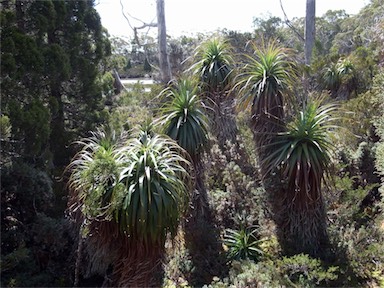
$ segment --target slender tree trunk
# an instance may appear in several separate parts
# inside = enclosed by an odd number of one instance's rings
[[[68,150],[66,147],[66,136],[65,125],[64,108],[64,104],[62,100],[60,89],[60,83],[56,82],[51,84],[51,91],[52,101],[55,101],[55,103],[51,105],[56,105],[57,108],[52,115],[51,122],[50,148],[53,155],[53,162],[55,166],[62,166],[67,164],[69,159]]]
[[[164,4],[164,0],[157,0],[157,17],[158,37],[159,59],[160,70],[161,76],[161,81],[164,83],[168,83],[172,78],[169,60],[167,52],[167,46],[165,17]]]
[[[25,26],[24,11],[23,6],[28,4],[23,1],[17,0],[15,4],[16,4],[16,13],[17,25],[20,30],[25,31]]]
[[[305,30],[305,64],[310,65],[311,63],[312,52],[314,44],[315,38],[315,11],[316,1],[314,0],[307,0],[306,3],[306,9]]]
[[[112,73],[114,78],[114,91],[115,95],[116,95],[120,94],[123,89],[124,89],[124,85],[122,83],[119,75],[116,69],[115,70],[114,68]]]

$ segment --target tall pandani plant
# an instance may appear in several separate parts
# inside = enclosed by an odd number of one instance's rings
[[[336,119],[333,115],[337,108],[336,104],[322,104],[323,99],[309,99],[307,104],[297,114],[292,121],[286,125],[286,131],[280,133],[274,137],[271,143],[275,149],[263,160],[262,166],[266,167],[266,173],[271,173],[278,167],[281,172],[281,176],[286,182],[285,193],[281,193],[280,197],[274,200],[279,201],[280,213],[279,225],[281,229],[280,233],[284,239],[285,250],[291,253],[306,253],[317,257],[324,256],[328,248],[328,239],[326,227],[326,216],[322,190],[322,186],[329,173],[331,161],[331,154],[334,149],[331,135],[337,128],[334,124]]]
[[[276,42],[270,42],[265,46],[259,48],[255,46],[254,55],[247,56],[248,62],[238,76],[235,87],[240,96],[239,105],[244,109],[251,106],[251,124],[258,153],[260,166],[264,184],[267,192],[280,243],[287,254],[298,253],[308,253],[313,256],[319,256],[323,253],[322,248],[327,245],[327,241],[325,210],[321,190],[323,180],[330,162],[330,152],[332,148],[329,135],[333,128],[329,123],[333,120],[331,115],[335,107],[331,105],[322,106],[320,100],[309,100],[298,113],[294,121],[287,123],[287,111],[286,107],[294,101],[292,86],[297,82],[297,69],[292,57],[292,51],[279,46]],[[295,103],[292,108],[299,106]]]
[[[202,93],[205,104],[211,108],[209,115],[212,120],[213,133],[219,138],[219,142],[222,143],[228,140],[235,142],[237,130],[236,122],[234,116],[234,107],[232,90],[233,86],[234,73],[234,62],[232,48],[228,41],[223,38],[215,37],[204,42],[197,48],[195,53],[192,58],[194,62],[189,69],[198,80]]]
[[[78,143],[83,147],[69,165],[69,187],[71,191],[71,199],[68,210],[76,220],[82,223],[82,236],[89,259],[85,277],[95,273],[105,274],[109,266],[114,267],[108,281],[104,285],[108,286],[133,286],[140,287],[157,285],[156,276],[164,250],[164,245],[167,234],[175,235],[180,218],[183,214],[187,205],[191,188],[191,181],[188,162],[184,156],[185,152],[178,144],[168,137],[141,130],[131,133],[129,137],[118,138],[100,129],[91,136]]]
[[[287,103],[291,102],[292,87],[297,78],[297,70],[292,59],[292,51],[282,47],[272,41],[259,47],[252,43],[254,51],[253,55],[245,55],[247,61],[236,78],[235,90],[239,94],[238,104],[239,108],[244,110],[250,107],[251,111],[251,127],[254,134],[255,143],[258,150],[260,159],[264,159],[270,150],[270,143],[271,139],[276,133],[284,131],[285,112],[284,109]]]
[[[184,149],[188,152],[194,167],[196,179],[195,183],[198,194],[194,193],[193,202],[197,211],[203,211],[208,204],[207,196],[202,177],[203,173],[203,167],[201,161],[201,157],[208,144],[208,122],[202,102],[200,98],[198,87],[194,81],[189,79],[179,79],[161,93],[160,97],[164,98],[166,102],[161,110],[162,117],[158,120],[163,128],[163,132],[173,139]],[[197,195],[199,195],[197,200]]]

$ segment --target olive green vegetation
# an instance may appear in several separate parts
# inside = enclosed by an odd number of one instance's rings
[[[167,233],[176,234],[178,224],[187,206],[190,189],[190,173],[186,170],[189,163],[183,156],[183,151],[174,141],[145,129],[134,132],[130,135],[118,135],[108,127],[99,130],[92,136],[81,141],[82,150],[76,154],[68,168],[70,172],[69,185],[71,196],[69,212],[74,218],[79,217],[83,220],[82,231],[84,239],[93,237],[97,248],[107,253],[98,255],[98,261],[111,264],[115,267],[112,272],[110,285],[127,286],[149,286],[156,285],[151,278],[151,271],[157,266],[160,259]],[[151,255],[151,263],[147,263]]]
[[[277,17],[256,20],[254,33],[242,33],[226,30],[213,35],[169,39],[170,62],[176,78],[165,87],[154,83],[147,88],[137,82],[116,96],[114,71],[133,75],[136,69],[157,76],[149,68],[157,65],[155,45],[148,45],[145,51],[138,45],[125,39],[111,38],[101,26],[93,1],[1,1],[1,82],[2,106],[0,122],[1,140],[1,286],[14,287],[124,286],[189,287],[315,287],[380,287],[384,285],[384,218],[383,214],[384,142],[383,86],[384,36],[383,6],[379,0],[372,0],[359,14],[351,16],[342,11],[330,11],[316,20],[316,42],[310,68],[303,66],[304,52],[299,34],[304,32],[304,19],[292,19],[296,33]]]
[[[234,105],[233,96],[230,92],[233,86],[234,67],[235,67],[231,45],[227,40],[221,37],[216,37],[206,40],[199,45],[190,60],[192,63],[188,70],[197,80],[202,91],[202,95],[206,106],[211,107],[207,112],[211,121],[212,131],[221,144],[227,140],[235,142],[237,131],[236,123],[234,115]]]
[[[160,113],[164,115],[162,119],[160,119],[161,125],[165,128],[164,133],[177,141],[180,146],[186,150],[194,161],[197,162],[202,150],[207,143],[208,125],[207,121],[198,92],[198,87],[192,80],[184,79],[163,91],[160,95],[165,98],[166,102]]]

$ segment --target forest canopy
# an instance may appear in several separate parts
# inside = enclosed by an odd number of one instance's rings
[[[384,7],[380,0],[371,0],[357,15],[348,15],[344,10],[330,11],[315,19],[315,36],[309,62],[305,44],[305,17],[286,21],[274,16],[255,18],[253,32],[247,33],[225,30],[192,36],[166,37],[166,53],[161,53],[157,39],[144,33],[138,33],[130,38],[111,37],[102,25],[93,1],[24,1],[6,0],[0,2],[1,48],[1,286],[8,287],[272,287],[352,287],[382,287],[384,283],[384,17]],[[162,81],[159,52],[171,68],[171,81]],[[151,80],[146,85],[140,79]],[[122,80],[131,78],[130,84]]]

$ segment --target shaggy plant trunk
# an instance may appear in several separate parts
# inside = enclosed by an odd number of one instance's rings
[[[104,281],[101,287],[159,287],[161,284],[162,268],[161,261],[165,252],[164,247],[164,243],[159,242],[152,245],[145,245],[143,241],[135,240],[120,232],[117,223],[104,221],[92,223],[89,227],[89,236],[84,239],[85,260],[81,263],[85,264],[81,271],[84,278],[89,278],[93,275],[104,275]]]
[[[323,198],[321,194],[315,195],[310,195],[306,192],[300,189],[297,191],[293,191],[279,181],[278,177],[269,176],[265,186],[268,194],[269,200],[273,213],[273,219],[276,225],[278,238],[285,255],[291,255],[304,253],[316,258],[320,257],[323,258],[327,256],[329,245],[329,241],[326,228],[326,213]]]
[[[162,267],[161,264],[165,251],[163,243],[157,243],[150,247],[150,249],[146,248],[142,242],[132,242],[119,252],[123,255],[114,267],[112,277],[113,281],[111,287],[157,287],[161,286]]]
[[[212,119],[212,127],[222,149],[227,140],[236,144],[236,136],[238,132],[235,116],[234,107],[234,102],[232,97],[225,92],[223,96],[218,92],[214,92],[213,95],[214,103]]]
[[[285,131],[284,121],[283,123],[284,113],[282,95],[279,94],[272,97],[272,101],[265,103],[264,101],[260,101],[259,105],[254,105],[252,108],[252,115],[251,124],[254,135],[255,142],[258,150],[261,162],[267,157],[270,151],[273,151],[273,147],[270,146],[271,142],[276,134]],[[266,173],[266,171],[261,171],[264,176]],[[261,165],[262,170],[264,169],[263,165]]]
[[[258,150],[261,172],[264,177],[264,184],[268,199],[272,212],[272,217],[276,225],[278,240],[286,256],[301,253],[305,253],[314,257],[318,257],[326,255],[326,248],[329,242],[326,230],[326,216],[324,204],[320,189],[316,188],[320,186],[311,187],[310,192],[306,191],[306,187],[301,187],[289,182],[283,177],[282,172],[278,169],[268,173],[268,168],[263,165],[264,160],[276,149],[272,146],[273,137],[277,134],[285,130],[283,121],[284,114],[281,97],[277,96],[269,106],[267,111],[262,108],[257,111],[253,111],[252,124],[254,133],[254,137]],[[293,189],[288,187],[297,187]]]
[[[199,157],[198,159],[193,160],[194,169],[195,173],[195,187],[192,197],[191,201],[193,209],[192,214],[194,218],[206,218],[209,208],[208,198],[206,188],[204,184],[204,178],[203,180],[204,172],[204,167]]]

